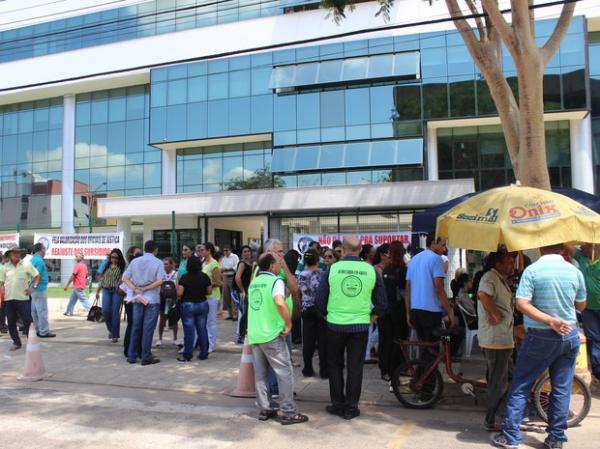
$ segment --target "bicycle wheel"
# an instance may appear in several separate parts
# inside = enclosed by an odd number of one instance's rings
[[[393,391],[398,400],[405,406],[412,409],[425,409],[433,407],[436,402],[441,398],[443,390],[443,380],[441,375],[437,369],[433,370],[426,378],[420,386],[419,381],[422,376],[430,366],[426,362],[418,360],[411,360],[398,367],[394,372],[391,381]]]
[[[574,375],[573,384],[571,393],[569,415],[567,423],[568,427],[573,427],[579,424],[588,414],[591,406],[591,393],[588,386],[580,376]],[[533,398],[537,413],[543,421],[548,422],[548,415],[547,413],[550,399],[551,387],[550,375],[545,375],[535,386],[533,392]]]

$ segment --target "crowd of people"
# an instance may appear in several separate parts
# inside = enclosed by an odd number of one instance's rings
[[[348,237],[325,248],[313,241],[303,255],[292,249],[286,253],[280,240],[268,239],[255,257],[250,246],[239,247],[239,257],[226,245],[222,252],[211,243],[182,245],[180,261],[170,257],[157,259],[158,247],[155,241],[147,241],[143,248],[131,247],[124,256],[119,249],[113,249],[99,267],[100,277],[94,300],[100,301],[108,337],[114,344],[121,340],[121,314],[124,307],[127,323],[122,348],[128,362],[150,365],[160,362],[151,349],[162,345],[166,328],[172,332],[173,344],[180,348],[177,361],[190,363],[196,350],[201,361],[217,348],[219,312],[236,323],[236,343],[252,345],[260,420],[278,417],[283,425],[307,422],[308,417],[298,412],[293,393],[292,344],[302,343],[302,376],[328,378],[331,402],[326,411],[348,420],[360,415],[359,405],[364,363],[378,363],[381,379],[387,383],[404,361],[394,340],[407,340],[413,330],[421,341],[438,341],[440,327],[478,329],[478,339],[487,367],[488,387],[484,428],[499,432],[492,441],[500,447],[513,448],[521,441],[519,426],[533,381],[548,367],[554,384],[546,445],[550,449],[561,448],[565,435],[569,395],[579,343],[577,311],[582,312],[584,331],[588,338],[595,386],[600,378],[600,267],[597,263],[600,248],[584,244],[580,250],[560,245],[540,249],[542,256],[535,264],[521,253],[509,253],[502,247],[484,258],[484,268],[473,276],[463,269],[457,270],[450,284],[452,295],[448,295],[445,288],[448,267],[445,240],[428,235],[425,249],[407,248],[398,240],[375,247],[361,243],[357,237]],[[0,274],[3,298],[0,331],[10,333],[15,351],[22,347],[16,320],[20,317],[23,332],[34,322],[39,337],[53,337],[48,325],[47,296],[48,275],[44,264],[45,248],[37,243],[28,258],[22,260],[19,248],[8,248]],[[78,300],[86,311],[94,305],[86,295],[89,273],[82,253],[77,255],[73,272],[64,289],[73,288],[64,315],[71,316]],[[459,335],[452,343],[453,356],[459,353],[462,340]],[[178,321],[182,321],[183,339],[178,339]],[[158,326],[158,340],[152,342]]]

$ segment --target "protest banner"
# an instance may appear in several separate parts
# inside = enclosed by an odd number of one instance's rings
[[[331,247],[334,240],[343,240],[344,236],[355,235],[359,237],[362,244],[370,244],[377,247],[385,243],[390,243],[394,241],[400,241],[406,246],[410,244],[412,235],[411,231],[399,231],[401,232],[378,233],[359,233],[355,234],[349,233],[340,233],[336,234],[332,233],[318,234],[305,234],[293,233],[293,248],[302,253],[304,253],[312,241],[318,241],[321,246],[326,246]]]
[[[19,233],[13,233],[9,234],[0,234],[0,251],[3,252],[10,247],[14,245],[19,245],[19,241],[20,237]]]
[[[46,248],[46,258],[51,259],[73,259],[78,252],[83,253],[86,259],[97,260],[104,259],[114,247],[123,250],[123,232],[117,233],[103,233],[59,234],[48,234],[34,233],[34,243],[42,243]]]

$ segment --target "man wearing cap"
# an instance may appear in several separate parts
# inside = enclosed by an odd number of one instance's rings
[[[51,338],[57,336],[49,331],[47,298],[48,276],[47,268],[44,259],[46,253],[46,249],[42,243],[36,243],[33,248],[33,255],[30,260],[31,265],[38,271],[40,277],[38,286],[31,295],[32,301],[31,308],[32,318],[36,328],[38,337],[43,338]]]
[[[17,245],[10,246],[5,254],[9,260],[4,266],[4,270],[0,271],[0,288],[4,287],[6,294],[6,301],[5,310],[8,321],[8,326],[10,335],[13,341],[13,346],[9,349],[12,351],[19,350],[22,346],[21,341],[17,327],[17,317],[19,316],[23,322],[24,328],[26,334],[32,321],[31,312],[31,303],[30,296],[34,290],[38,288],[40,276],[37,270],[30,263],[24,263],[21,259],[21,251]]]

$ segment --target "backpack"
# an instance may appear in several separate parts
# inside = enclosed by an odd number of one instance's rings
[[[162,284],[160,288],[160,296],[161,300],[171,299],[174,303],[176,301],[177,297],[176,285],[174,281],[170,280],[165,280]]]

